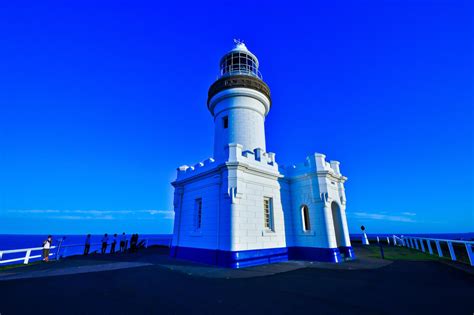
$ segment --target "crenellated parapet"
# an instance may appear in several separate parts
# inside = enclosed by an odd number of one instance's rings
[[[275,153],[270,152],[266,152],[260,148],[257,148],[252,151],[247,150],[243,151],[243,146],[239,144],[232,143],[227,145],[227,149],[228,157],[226,163],[241,163],[254,168],[265,170],[273,172],[278,172],[278,165],[275,160]]]
[[[274,173],[278,173],[278,165],[275,160],[275,154],[271,152],[266,152],[259,148],[252,151],[247,150],[243,152],[243,145],[231,143],[227,145],[226,149],[227,157],[225,164],[239,163],[257,169],[268,171]],[[217,163],[214,158],[209,158],[204,161],[198,163],[192,166],[184,165],[177,168],[177,181],[184,180],[208,172],[221,165],[224,165],[221,163]]]
[[[177,168],[177,180],[183,180],[203,173],[212,170],[216,165],[215,161],[213,158],[209,158],[192,166],[184,165],[181,166]]]
[[[307,157],[305,162],[289,166],[280,165],[279,172],[287,178],[297,177],[311,173],[316,173],[320,175],[328,175],[335,178],[342,180],[343,183],[346,179],[340,172],[340,162],[334,161],[327,162],[325,154],[315,153],[316,154]]]

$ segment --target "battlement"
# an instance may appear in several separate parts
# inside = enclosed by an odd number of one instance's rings
[[[265,152],[262,148],[257,148],[252,151],[248,150],[242,151],[243,147],[242,145],[233,143],[227,145],[226,150],[228,156],[227,161],[229,163],[235,162],[244,163],[250,166],[273,172],[278,172],[278,165],[275,160],[275,153],[269,152]]]
[[[328,172],[333,175],[337,177],[342,177],[342,174],[340,172],[340,162],[334,161],[327,162],[325,154],[315,153],[314,155],[308,156],[304,162],[289,166],[285,166],[281,165],[279,170],[284,176],[289,178],[309,173],[322,172]]]
[[[177,172],[177,180],[181,180],[207,171],[215,167],[216,165],[215,161],[212,157],[207,159],[192,166],[184,165],[178,167]]]
[[[275,154],[270,152],[266,152],[259,148],[252,151],[242,151],[243,146],[239,144],[228,144],[226,148],[227,156],[226,163],[231,163],[235,162],[242,163],[264,170],[274,172],[278,172],[278,165],[275,160]],[[215,159],[209,158],[204,161],[198,163],[192,166],[184,165],[177,168],[177,180],[183,180],[205,172],[211,170],[221,163],[216,163]]]

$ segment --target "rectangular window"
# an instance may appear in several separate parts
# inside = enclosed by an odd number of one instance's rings
[[[228,116],[224,116],[223,119],[223,128],[226,129],[228,128]]]
[[[273,209],[273,202],[272,198],[268,197],[264,197],[264,225],[265,229],[269,230],[274,231]]]
[[[196,230],[199,230],[201,228],[202,218],[202,198],[199,198],[195,200],[195,226]]]

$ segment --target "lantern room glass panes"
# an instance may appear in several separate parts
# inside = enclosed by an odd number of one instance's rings
[[[250,75],[255,76],[261,78],[261,76],[258,70],[257,64],[255,59],[250,55],[240,52],[235,52],[229,54],[225,56],[221,63],[220,75],[222,76],[238,74]]]

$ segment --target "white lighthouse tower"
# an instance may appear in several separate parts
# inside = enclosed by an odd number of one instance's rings
[[[215,82],[209,90],[208,107],[214,118],[215,125],[214,142],[214,159],[219,160],[227,159],[226,146],[231,143],[239,143],[244,151],[257,149],[266,150],[264,121],[270,109],[270,91],[268,87],[263,81],[258,69],[259,65],[257,57],[250,52],[243,43],[236,41],[236,47],[222,57],[220,63],[220,79]]]
[[[337,262],[341,261],[341,253],[348,258],[353,257],[345,214],[345,196],[343,183],[347,179],[339,173],[339,161],[325,162],[325,155],[317,154],[300,166],[280,168],[276,162],[274,153],[266,152],[265,129],[265,119],[271,107],[270,88],[265,84],[259,71],[259,61],[241,41],[235,41],[235,47],[221,58],[219,79],[211,85],[208,94],[208,108],[214,119],[214,157],[191,166],[184,165],[178,168],[177,180],[172,183],[175,188],[174,204],[175,214],[174,232],[171,253],[174,257],[235,268],[295,259],[318,260]]]

